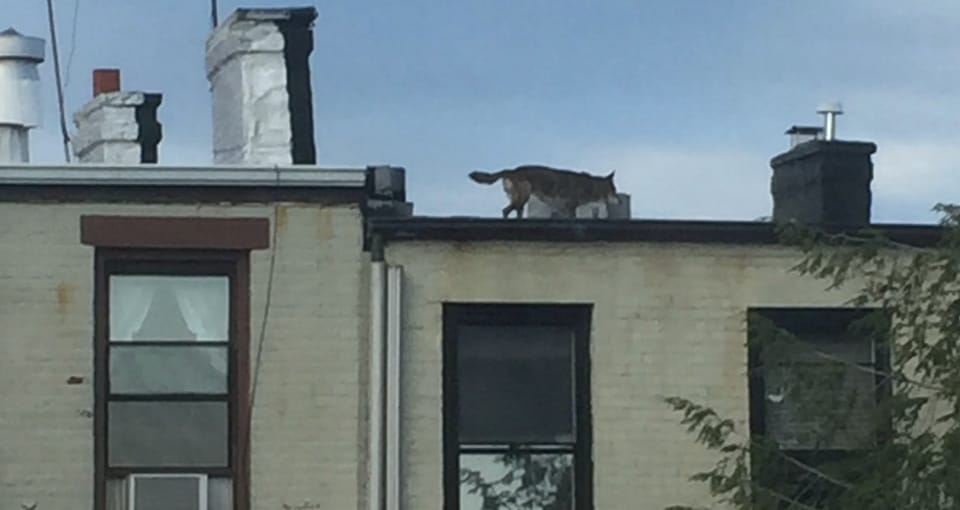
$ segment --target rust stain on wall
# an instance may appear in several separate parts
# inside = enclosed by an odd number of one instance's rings
[[[322,241],[327,241],[335,237],[335,231],[333,223],[333,214],[331,208],[321,208],[319,211],[318,226],[318,238]]]
[[[56,288],[56,297],[58,314],[63,318],[66,315],[67,309],[74,299],[74,294],[75,290],[74,286],[64,283],[59,283]]]
[[[283,233],[286,229],[288,222],[288,208],[285,206],[277,206],[275,210],[276,218],[276,229],[278,234]]]

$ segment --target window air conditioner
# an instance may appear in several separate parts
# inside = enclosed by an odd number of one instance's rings
[[[207,510],[208,497],[207,484],[207,474],[178,474],[132,474],[127,479],[127,510],[162,510],[170,508],[189,510]]]

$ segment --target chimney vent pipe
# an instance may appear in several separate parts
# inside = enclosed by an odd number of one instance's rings
[[[824,141],[833,141],[836,137],[836,116],[843,113],[842,105],[838,102],[827,102],[825,103],[821,103],[817,109],[817,113],[824,116]]]
[[[41,126],[42,108],[39,73],[37,67],[44,59],[45,41],[40,38],[24,36],[12,28],[0,32],[0,162],[20,162],[25,163],[29,161],[29,129]]]

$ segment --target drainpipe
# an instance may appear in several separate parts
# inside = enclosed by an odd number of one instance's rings
[[[371,243],[372,255],[370,289],[371,303],[369,359],[369,409],[367,510],[400,510],[400,408],[400,383],[402,296],[402,266],[388,266],[384,261],[383,239],[374,236]]]
[[[369,366],[368,430],[367,487],[367,510],[383,510],[383,455],[384,425],[383,420],[384,402],[383,387],[384,375],[385,311],[386,269],[382,257],[382,251],[374,249],[370,280],[370,297]]]
[[[400,457],[401,365],[402,276],[403,272],[402,266],[387,266],[386,351],[386,458],[386,510],[400,510]]]

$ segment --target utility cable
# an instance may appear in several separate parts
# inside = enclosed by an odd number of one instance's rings
[[[67,57],[64,72],[64,88],[68,88],[70,83],[72,63],[75,55],[77,43],[77,36],[80,0],[74,0],[74,8],[72,16],[70,43],[70,50]]]
[[[279,211],[280,205],[274,205],[270,261],[269,265],[265,301],[258,339],[258,345],[255,358],[251,384],[249,408],[252,411],[257,389],[260,369],[271,303],[274,277],[278,235],[277,231]]]
[[[257,391],[268,322],[272,299],[276,259],[278,248],[278,232],[280,209],[280,205],[274,205],[273,211],[270,256],[264,304],[260,330],[258,336],[257,349],[253,366],[249,400],[247,407],[247,415],[241,418],[246,425],[246,436],[241,444],[241,459],[245,458],[252,442],[253,412]],[[280,173],[279,168],[275,168],[276,176],[276,185],[279,186],[280,180]]]
[[[55,20],[53,4],[53,0],[47,0],[48,19],[54,63],[54,68],[58,100],[61,132],[63,138],[64,152],[64,156],[67,163],[71,161],[70,154],[70,137],[68,131],[66,122],[62,80],[60,70],[59,54],[55,26]]]

